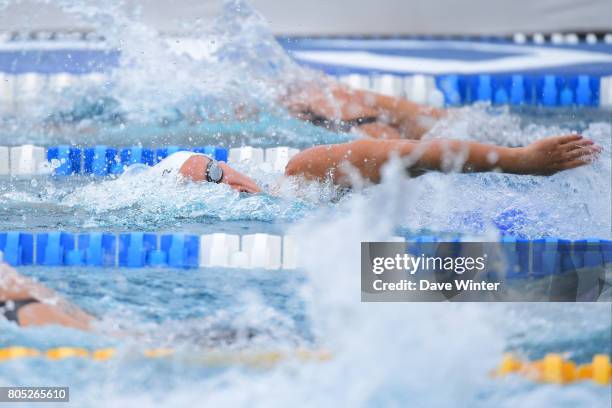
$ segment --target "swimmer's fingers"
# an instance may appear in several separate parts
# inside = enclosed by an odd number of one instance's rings
[[[261,190],[257,184],[250,180],[245,177],[227,177],[224,179],[224,183],[228,184],[231,188],[239,192],[254,193],[252,194],[261,192]]]
[[[579,134],[570,134],[572,135],[559,136],[557,140],[558,140],[559,144],[564,144],[578,141],[579,140],[583,139],[583,136]]]
[[[596,145],[595,145],[594,141],[593,141],[589,139],[583,139],[578,141],[567,143],[561,146],[566,150],[570,150],[579,149],[585,147],[591,146],[595,146],[600,147]]]
[[[567,152],[563,156],[565,160],[573,160],[579,158],[589,159],[588,158],[594,159],[601,152],[601,148],[598,146],[588,146],[586,147],[578,148],[571,150]]]
[[[239,192],[244,192],[253,194],[261,192],[261,190],[257,185],[251,184],[244,184],[246,185],[237,186],[237,190],[241,191]]]

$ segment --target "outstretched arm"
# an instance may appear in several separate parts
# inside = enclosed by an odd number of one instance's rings
[[[583,165],[592,160],[593,155],[601,149],[580,135],[569,135],[542,139],[526,147],[512,148],[459,140],[443,140],[439,139],[422,142],[390,140],[360,140],[344,144],[319,146],[308,149],[293,157],[286,169],[286,175],[298,175],[310,179],[320,180],[330,177],[338,185],[350,185],[349,175],[341,166],[346,162],[359,171],[361,177],[375,183],[380,182],[382,166],[394,155],[401,157],[411,174],[417,175],[427,171],[451,171],[478,172],[500,170],[507,173],[524,174],[549,174]]]
[[[84,330],[88,330],[94,318],[74,305],[70,304],[50,289],[20,274],[8,265],[0,263],[0,302],[10,303],[14,301],[29,299],[34,299],[38,302],[28,304],[19,309],[17,316],[21,326],[34,326],[54,324]]]

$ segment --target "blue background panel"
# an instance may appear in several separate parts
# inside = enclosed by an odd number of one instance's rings
[[[34,257],[33,248],[33,235],[28,233],[16,232],[2,232],[0,235],[0,249],[3,253],[3,257],[4,261],[13,266],[28,265],[32,265]]]

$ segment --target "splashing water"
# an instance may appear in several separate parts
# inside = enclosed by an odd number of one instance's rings
[[[186,363],[145,363],[124,358],[105,366],[76,362],[57,364],[18,362],[0,372],[1,382],[54,380],[72,384],[80,406],[284,406],[539,406],[595,406],[610,399],[609,391],[583,384],[573,387],[533,386],[520,379],[501,381],[487,377],[504,350],[518,350],[536,358],[549,351],[563,351],[580,358],[610,349],[610,305],[361,304],[360,299],[359,242],[386,238],[398,229],[498,235],[498,229],[525,237],[557,236],[565,238],[611,237],[611,123],[560,124],[560,114],[542,123],[533,123],[525,116],[478,106],[464,109],[437,124],[426,137],[449,137],[505,144],[523,144],[544,136],[579,130],[605,148],[598,163],[545,178],[494,174],[430,174],[409,180],[395,161],[385,169],[384,183],[341,197],[330,186],[296,185],[277,181],[279,174],[256,166],[239,168],[275,194],[243,196],[224,186],[177,182],[129,173],[115,180],[31,181],[0,186],[3,229],[106,228],[110,229],[189,230],[196,224],[206,224],[216,232],[230,230],[229,221],[237,221],[240,233],[253,221],[266,231],[277,223],[293,224],[288,232],[284,226],[277,231],[300,236],[305,276],[302,280],[261,271],[245,278],[245,272],[213,269],[201,273],[178,271],[97,271],[73,269],[27,271],[102,318],[101,328],[134,327],[145,333],[141,338],[121,340],[53,328],[25,331],[0,321],[0,345],[19,343],[43,348],[68,344],[101,347],[111,344],[128,349],[143,344],[170,345],[198,351],[200,334],[225,323],[243,332],[252,326],[265,335],[257,346],[270,347],[314,346],[332,350],[335,359],[324,364],[306,364],[295,360],[266,371],[197,369]],[[242,2],[228,2],[214,29],[204,30],[194,22],[194,37],[209,45],[198,60],[172,51],[163,37],[142,23],[119,2],[60,1],[62,9],[80,16],[105,35],[109,48],[121,50],[119,65],[102,87],[73,89],[40,105],[40,110],[11,124],[23,141],[40,140],[48,144],[67,139],[82,144],[135,139],[140,144],[201,143],[197,123],[211,119],[224,121],[261,114],[285,115],[275,102],[287,84],[319,75],[297,67],[275,42],[259,15]],[[314,144],[309,129],[283,126],[271,137],[297,143],[305,136]],[[220,133],[217,140],[230,143],[233,136]],[[63,140],[57,127],[73,133]],[[245,139],[258,138],[247,127]],[[56,106],[72,107],[57,112]]]
[[[31,109],[24,111],[24,117],[7,118],[4,133],[16,141],[32,142],[42,138],[46,144],[56,140],[82,144],[105,139],[97,134],[139,132],[139,143],[171,144],[184,132],[202,136],[198,126],[204,123],[249,120],[257,122],[260,112],[285,117],[284,110],[278,108],[277,100],[288,84],[320,77],[320,74],[298,66],[283,50],[270,33],[263,18],[243,1],[226,1],[222,12],[211,28],[204,29],[198,21],[189,24],[190,40],[204,48],[198,59],[176,50],[171,40],[140,21],[137,9],[131,11],[123,2],[62,0],[56,3],[64,12],[74,15],[104,35],[106,49],[119,54],[117,67],[107,72],[103,85],[87,85],[73,86],[61,92],[41,92]],[[164,134],[151,136],[156,130]],[[183,128],[188,123],[192,128]]]
[[[317,390],[326,390],[315,397],[317,403],[323,405],[368,406],[512,406],[516,404],[538,407],[544,400],[549,404],[563,406],[579,403],[598,405],[610,398],[610,391],[585,387],[568,390],[551,387],[527,390],[522,382],[496,384],[485,374],[495,366],[502,350],[519,350],[539,359],[551,350],[564,351],[580,359],[588,360],[594,348],[610,354],[612,315],[609,304],[479,305],[475,304],[385,304],[360,302],[360,241],[384,241],[394,233],[394,226],[405,221],[407,190],[415,180],[406,181],[401,164],[398,160],[387,168],[384,180],[375,193],[367,196],[353,195],[343,208],[341,216],[322,211],[294,228],[291,233],[302,238],[302,259],[310,279],[304,294],[309,301],[314,331],[337,355],[331,367],[317,374]],[[442,182],[440,190],[452,196],[451,183]],[[610,221],[609,217],[602,221],[602,234],[610,230]],[[416,223],[425,219],[416,212],[410,212],[408,217],[417,217]],[[345,392],[340,393],[334,388],[346,383]],[[426,186],[435,182],[421,177]],[[579,321],[582,330],[575,330]]]
[[[398,190],[402,196],[393,212],[396,227],[406,230],[469,234],[501,231],[524,238],[559,237],[570,239],[592,238],[610,238],[611,164],[610,160],[612,124],[598,122],[585,125],[581,132],[604,148],[599,159],[590,165],[558,173],[551,177],[523,176],[494,173],[472,174],[451,174],[431,173],[416,178],[396,177],[390,187],[372,186],[359,193],[352,193],[340,198],[338,191],[329,185],[305,184],[283,180],[282,176],[265,165],[238,165],[239,170],[254,178],[267,193],[252,196],[240,195],[224,185],[178,183],[141,174],[133,177],[126,175],[117,180],[91,181],[87,177],[78,183],[42,180],[0,186],[0,202],[9,213],[17,213],[26,217],[5,219],[4,229],[15,228],[28,219],[60,218],[59,224],[48,221],[49,226],[60,225],[71,226],[156,229],[216,220],[235,221],[294,222],[323,205],[341,213],[345,209],[337,206],[352,194],[362,194],[367,197],[388,196],[390,190]],[[547,125],[519,126],[519,116],[505,113],[486,122],[486,111],[479,108],[468,108],[435,127],[426,137],[445,137],[489,141],[493,135],[503,134],[505,138],[523,144],[550,134],[568,133],[570,129]]]
[[[438,231],[481,233],[490,228],[498,228],[507,233],[526,238],[551,237],[564,237],[571,239],[594,237],[609,239],[612,235],[611,223],[612,171],[611,164],[612,123],[592,123],[580,129],[530,124],[524,127],[519,125],[520,117],[505,112],[497,116],[486,115],[486,110],[475,108],[464,108],[460,115],[452,116],[436,125],[425,137],[430,138],[442,137],[481,141],[487,143],[525,145],[546,136],[580,130],[584,136],[593,140],[604,149],[596,163],[573,170],[558,173],[550,177],[522,176],[490,173],[482,174],[452,174],[448,175],[430,174],[408,181],[403,190],[407,191],[403,213],[406,217],[399,223],[413,229],[427,229]]]

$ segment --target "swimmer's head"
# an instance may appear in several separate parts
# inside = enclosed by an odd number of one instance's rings
[[[257,185],[254,180],[232,168],[227,163],[221,162],[217,162],[206,156],[202,155],[193,155],[186,160],[180,169],[180,173],[185,177],[195,181],[206,181],[226,184],[239,192],[257,193],[262,191]]]

